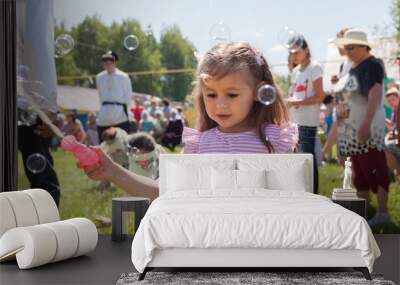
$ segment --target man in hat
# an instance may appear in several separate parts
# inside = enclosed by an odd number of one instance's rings
[[[103,55],[101,59],[105,71],[100,72],[96,77],[96,84],[100,97],[101,107],[97,119],[99,138],[102,138],[103,131],[111,127],[117,127],[129,132],[129,121],[128,108],[131,102],[132,90],[131,80],[127,74],[116,67],[116,63],[118,60],[118,56],[114,51],[109,51]]]
[[[368,221],[371,226],[384,223],[389,220],[387,204],[389,185],[386,160],[384,151],[385,123],[385,113],[383,105],[382,83],[384,78],[384,69],[381,62],[370,54],[371,47],[368,41],[366,33],[358,29],[349,29],[344,33],[343,37],[336,40],[338,45],[344,48],[347,56],[352,65],[343,93],[343,105],[337,109],[338,131],[338,142],[340,154],[345,157],[351,157],[354,174],[353,182],[359,197],[369,200],[369,192],[371,191],[377,194],[378,202],[378,209],[376,215]]]

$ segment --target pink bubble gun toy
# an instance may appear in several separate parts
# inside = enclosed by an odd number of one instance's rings
[[[100,165],[100,159],[97,153],[83,144],[79,143],[74,136],[70,135],[68,135],[63,138],[61,142],[61,147],[71,153],[79,162],[82,166],[83,168],[88,169],[89,169],[98,165]]]

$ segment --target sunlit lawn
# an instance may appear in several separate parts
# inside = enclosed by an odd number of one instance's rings
[[[111,217],[111,201],[112,197],[124,196],[123,191],[112,186],[107,190],[102,191],[97,189],[99,182],[88,179],[81,169],[76,168],[75,160],[72,156],[64,151],[59,149],[53,153],[56,168],[61,185],[60,215],[62,219],[66,219],[76,217],[86,217],[94,221],[96,214]],[[374,229],[374,232],[387,233],[400,233],[400,185],[392,182],[389,197],[389,206],[392,222],[388,223],[381,227]],[[336,164],[326,164],[320,168],[320,193],[330,198],[333,188],[340,187],[342,180],[343,169]],[[24,173],[21,160],[19,158],[19,189],[26,189],[30,187]],[[111,233],[111,227],[99,228],[99,233]],[[373,194],[372,203],[373,207],[376,207],[376,198]],[[370,216],[374,214],[374,209],[368,212]],[[131,233],[132,231],[132,222],[129,227]],[[180,152],[178,148],[176,152]]]
[[[111,202],[113,197],[117,197],[124,196],[124,192],[116,187],[112,186],[105,190],[98,190],[99,181],[89,180],[82,170],[77,168],[75,160],[71,155],[62,149],[59,149],[52,153],[54,158],[55,166],[61,186],[60,211],[61,219],[67,219],[75,217],[85,217],[91,219],[99,226],[100,224],[95,221],[95,215],[102,215],[111,218]],[[23,170],[21,157],[19,155],[18,167],[19,165],[19,176],[18,187],[20,190],[29,188],[29,183]],[[100,233],[111,233],[111,227],[98,228]],[[133,232],[133,222],[129,222],[128,232]],[[129,213],[130,221],[134,220],[134,215]],[[174,152],[180,152],[179,148]]]

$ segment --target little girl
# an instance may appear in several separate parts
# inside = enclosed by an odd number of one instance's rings
[[[184,153],[283,153],[292,152],[297,142],[297,128],[289,124],[288,112],[284,101],[275,84],[267,62],[260,52],[247,43],[223,43],[215,46],[206,53],[198,65],[197,79],[193,93],[196,98],[198,113],[197,129],[185,128],[183,133]],[[153,199],[157,198],[159,194],[157,181],[142,177],[126,170],[112,162],[100,149],[92,148],[99,154],[102,163],[100,167],[87,171],[87,175],[92,179],[103,180],[109,180],[133,196],[141,196]],[[267,106],[257,100],[257,89],[266,84],[273,86],[277,94],[275,102]]]

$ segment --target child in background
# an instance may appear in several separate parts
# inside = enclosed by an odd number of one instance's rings
[[[139,98],[134,98],[135,106],[129,110],[132,112],[137,125],[139,124],[141,119],[141,115],[144,110],[144,109]]]
[[[177,111],[176,110],[172,110],[166,127],[164,135],[162,139],[162,145],[166,147],[171,151],[173,152],[175,149],[175,147],[180,145],[182,141],[182,134],[184,126],[182,119],[177,115]]]
[[[148,133],[153,134],[154,130],[154,126],[152,118],[150,117],[148,112],[147,111],[143,111],[141,115],[141,119],[142,118],[139,125],[139,131],[147,132]]]
[[[83,127],[81,122],[80,121],[77,117],[76,112],[71,112],[73,113],[69,113],[66,117],[66,123],[63,127],[63,132],[67,135],[73,135],[76,139],[77,141],[81,143],[85,140],[86,134]]]
[[[123,167],[127,169],[129,168],[129,161],[127,153],[128,151],[127,145],[128,139],[128,134],[123,129],[115,127],[110,127],[103,132],[103,141],[100,146],[100,147],[105,153],[109,155],[112,160]]]
[[[326,95],[323,101],[324,110],[325,116],[324,120],[325,126],[324,131],[326,140],[322,153],[323,151],[323,159],[328,162],[335,162],[332,157],[332,146],[330,141],[329,141],[331,129],[334,124],[335,120],[335,111],[336,103],[335,98],[333,95],[329,94],[327,95]]]
[[[100,148],[110,157],[112,161],[126,169],[130,168],[129,167],[128,148],[127,144],[128,138],[128,134],[123,129],[115,127],[110,127],[103,132],[102,137],[103,142],[100,144]],[[110,185],[109,181],[102,181],[98,187],[101,191],[111,186]]]
[[[399,92],[396,87],[392,87],[386,92],[385,96],[386,100],[391,108],[392,110],[392,115],[390,119],[385,119],[385,124],[387,129],[391,131],[395,130],[397,119],[398,114],[397,112],[399,104]],[[393,131],[392,138],[396,135]]]
[[[146,133],[142,132],[132,135],[128,141],[129,155],[129,170],[136,174],[154,179],[158,179],[159,157],[160,153],[164,153],[163,148],[157,144],[153,137]]]
[[[169,118],[170,114],[172,110],[172,107],[171,109],[170,103],[168,99],[163,99],[161,103],[162,105],[162,111],[163,115],[165,118]]]
[[[326,124],[325,133],[326,137],[327,137],[333,124],[334,120],[334,119],[335,99],[333,95],[329,94],[327,95],[326,95],[323,101],[323,103],[325,106],[326,107],[325,112],[325,126]]]
[[[86,145],[90,146],[93,145],[99,145],[99,139],[98,134],[96,121],[96,117],[95,113],[92,112],[88,114],[88,116],[86,138]]]
[[[159,110],[160,111],[157,111],[155,115],[155,119],[153,120],[154,128],[153,136],[157,143],[160,143],[164,134],[168,122],[164,117],[163,112]]]
[[[154,99],[153,98],[150,102],[150,106],[148,110],[147,111],[150,116],[154,118],[155,116],[156,111],[160,108],[157,107],[157,101]]]
[[[185,128],[183,133],[184,153],[285,153],[292,152],[297,142],[298,135],[296,126],[290,125],[288,113],[285,103],[274,82],[272,74],[267,62],[263,55],[248,43],[223,43],[215,46],[205,54],[198,67],[196,84],[193,92],[195,96],[198,109],[198,129]],[[99,155],[101,160],[101,166],[85,171],[90,178],[98,180],[109,180],[133,196],[148,197],[152,200],[159,196],[158,182],[130,172],[117,165],[99,149],[93,148]],[[265,83],[275,88],[277,96],[275,102],[267,106],[257,100],[257,89]]]

